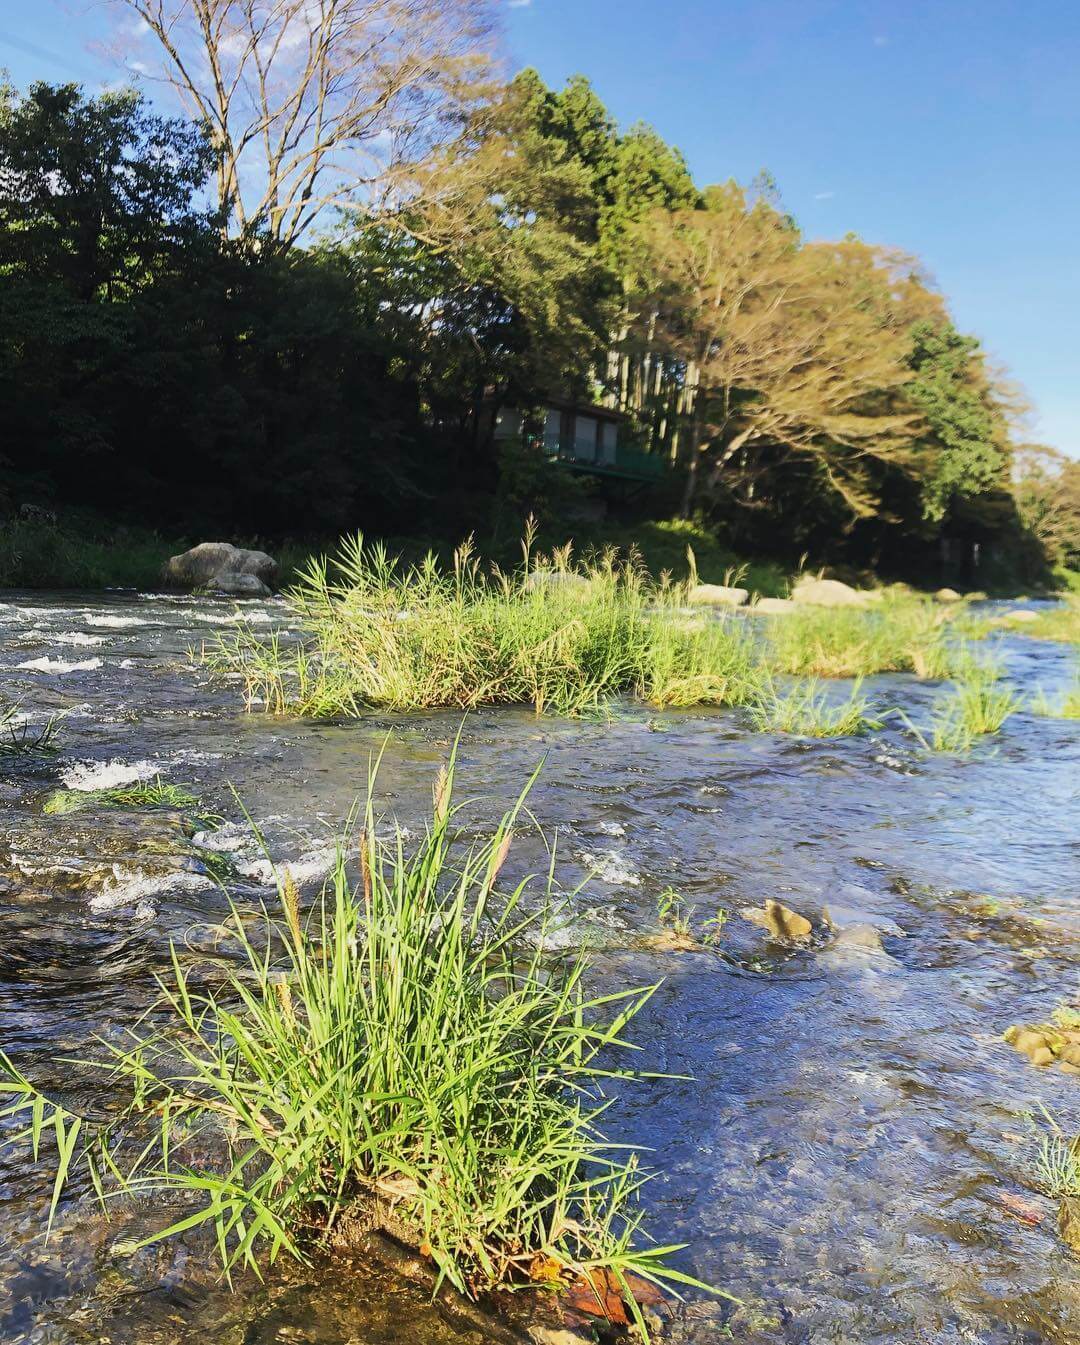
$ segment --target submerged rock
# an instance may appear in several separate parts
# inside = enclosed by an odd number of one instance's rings
[[[878,935],[887,934],[900,938],[907,937],[905,932],[892,918],[856,908],[830,903],[822,909],[822,918],[833,931],[841,931],[853,927],[871,927]]]
[[[205,589],[237,596],[261,597],[270,596],[270,586],[277,574],[277,562],[265,552],[239,548],[225,542],[206,542],[169,559],[163,570],[163,581],[170,586],[189,589]]]
[[[749,592],[745,588],[722,585],[698,583],[690,590],[689,599],[692,604],[737,607],[745,605],[749,598]]]
[[[839,580],[804,578],[797,583],[792,592],[792,599],[796,604],[827,607],[867,607],[873,600],[871,595],[863,590],[858,590]]]

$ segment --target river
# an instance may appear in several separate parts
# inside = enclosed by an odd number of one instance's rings
[[[743,1299],[742,1308],[694,1303],[671,1332],[678,1342],[1080,1342],[1080,1273],[1056,1235],[1053,1206],[1032,1192],[1027,1114],[1043,1105],[1080,1130],[1078,1080],[1032,1067],[1000,1039],[1010,1022],[1037,1020],[1080,989],[1080,724],[1020,713],[968,758],[928,757],[895,722],[868,737],[814,743],[752,733],[737,712],[658,712],[627,704],[607,722],[567,722],[507,709],[473,714],[464,725],[458,778],[477,824],[500,813],[543,757],[531,808],[557,846],[564,883],[592,875],[578,899],[572,931],[595,947],[595,976],[604,984],[664,982],[635,1026],[643,1067],[669,1076],[625,1086],[607,1132],[650,1149],[649,1227],[658,1240],[689,1243],[678,1264]],[[268,893],[269,865],[244,811],[311,892],[330,859],[333,834],[366,782],[369,758],[386,741],[379,798],[404,826],[418,825],[459,722],[457,715],[377,716],[347,724],[290,722],[244,712],[235,686],[211,683],[187,652],[236,621],[230,603],[155,595],[0,595],[0,692],[33,718],[63,713],[55,756],[0,762],[0,1042],[35,1079],[77,1096],[78,1069],[56,1061],[93,1052],[95,1034],[114,1036],[149,1004],[173,940],[197,951],[227,907],[199,853],[216,846],[240,873],[235,899],[253,906]],[[273,1270],[263,1285],[242,1276],[230,1294],[199,1244],[151,1249],[123,1260],[109,1250],[117,1234],[86,1199],[65,1205],[51,1240],[43,1242],[48,1178],[11,1150],[0,1155],[0,1342],[368,1345],[480,1341],[407,1286],[364,1266]],[[883,950],[828,945],[783,953],[738,914],[724,927],[722,951],[667,952],[648,947],[659,892],[670,883],[704,916],[777,898],[816,919],[826,904],[881,930]],[[193,788],[225,823],[171,850],[153,816],[89,810],[48,817],[42,803],[59,785],[86,789],[155,775]],[[1007,634],[999,639],[1010,677],[1023,692],[1058,693],[1073,675],[1071,649]],[[899,675],[866,684],[879,706],[923,716],[936,688]],[[286,622],[282,604],[246,604],[243,615],[268,630]],[[544,863],[541,838],[527,835],[514,851],[518,867]],[[1043,1218],[1037,1225],[1015,1215],[1006,1197],[1020,1193]]]

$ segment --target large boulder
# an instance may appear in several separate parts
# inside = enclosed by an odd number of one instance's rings
[[[719,606],[738,607],[747,603],[749,596],[748,590],[744,588],[722,585],[698,583],[691,588],[688,600],[693,604]]]
[[[872,600],[870,594],[865,591],[856,589],[838,580],[803,577],[795,586],[792,592],[792,600],[799,605],[806,605],[835,608],[842,607],[852,607],[865,608]]]
[[[268,597],[278,569],[276,561],[265,552],[240,548],[221,542],[209,542],[200,544],[184,553],[171,557],[164,567],[163,578],[168,586],[189,589],[204,589],[236,596],[253,597]]]
[[[940,603],[956,603],[962,601],[962,595],[957,591],[950,587],[943,587],[936,591],[934,595],[935,600]]]
[[[794,612],[797,606],[795,602],[789,598],[769,597],[760,597],[750,609],[751,614],[772,616],[788,614]]]

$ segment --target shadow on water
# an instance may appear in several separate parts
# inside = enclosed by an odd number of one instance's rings
[[[1075,943],[1080,934],[1080,725],[1017,715],[996,744],[964,760],[920,756],[895,728],[864,739],[812,745],[748,733],[736,714],[656,713],[629,706],[610,723],[565,723],[514,711],[477,712],[465,726],[459,773],[477,825],[501,811],[541,757],[547,759],[532,807],[557,847],[566,887],[590,878],[575,904],[571,934],[592,944],[598,982],[664,983],[635,1027],[645,1066],[663,1076],[628,1087],[609,1117],[613,1137],[647,1147],[658,1174],[646,1192],[657,1239],[687,1242],[684,1267],[744,1298],[738,1311],[693,1302],[673,1329],[674,1340],[792,1342],[1080,1342],[1080,1275],[1054,1235],[1051,1206],[1027,1190],[1026,1113],[1042,1104],[1080,1123],[1080,1089],[1064,1074],[1032,1071],[999,1037],[1010,1021],[1039,1017],[1077,989]],[[87,1053],[95,1034],[116,1034],[146,1008],[172,939],[202,959],[228,955],[214,933],[227,908],[212,878],[226,862],[233,891],[252,910],[269,891],[269,863],[230,792],[235,787],[277,861],[287,861],[310,894],[328,863],[334,831],[366,780],[370,755],[390,732],[380,789],[388,810],[415,827],[459,722],[454,715],[378,718],[347,725],[290,723],[243,715],[229,687],[212,687],[188,664],[187,648],[232,623],[234,608],[206,600],[130,596],[42,598],[0,604],[0,682],[28,713],[64,713],[61,754],[45,769],[4,766],[0,786],[0,1041],[42,1079],[79,1094],[79,1071],[54,1060]],[[88,1203],[73,1201],[47,1247],[42,1241],[46,1181],[20,1158],[0,1156],[0,1342],[216,1342],[431,1343],[479,1340],[475,1332],[447,1320],[415,1289],[366,1265],[283,1269],[228,1294],[198,1242],[117,1258],[109,1248],[148,1212],[125,1209],[107,1226]],[[848,908],[881,932],[882,950],[821,944],[795,953],[769,945],[762,930],[732,914],[719,950],[650,950],[659,892],[670,883],[696,908],[696,920],[776,898],[816,919],[824,906]],[[68,823],[41,811],[53,790],[157,776],[189,785],[226,821],[215,833],[180,834],[173,818],[83,812]],[[1009,638],[1003,648],[1017,682],[1052,693],[1072,676],[1067,649]],[[882,704],[922,714],[935,689],[895,676],[872,685]],[[546,866],[545,843],[532,834],[514,849],[518,868]],[[1038,1225],[1017,1220],[1000,1197],[1019,1191],[1045,1215]],[[284,620],[278,605],[248,609],[268,627]]]

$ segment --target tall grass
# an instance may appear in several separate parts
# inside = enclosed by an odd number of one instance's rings
[[[365,708],[400,710],[526,703],[538,711],[577,715],[602,710],[616,695],[633,694],[659,705],[743,704],[751,694],[756,664],[750,635],[739,624],[713,621],[696,625],[677,616],[687,586],[651,580],[633,555],[623,562],[610,550],[588,566],[573,567],[568,549],[540,559],[527,548],[518,572],[483,571],[468,546],[460,548],[447,571],[430,555],[419,565],[400,567],[380,544],[367,546],[360,536],[345,544],[333,563],[313,560],[288,598],[305,638],[298,646],[242,632],[204,652],[211,666],[243,674],[249,703],[315,716],[352,715]]]
[[[360,536],[345,544],[333,561],[313,560],[288,596],[300,641],[241,629],[202,651],[212,668],[241,675],[249,704],[316,717],[355,715],[369,708],[397,711],[507,704],[531,705],[536,711],[580,715],[602,710],[617,696],[633,696],[660,707],[761,705],[770,698],[766,686],[774,671],[813,677],[861,677],[888,670],[911,671],[922,677],[944,677],[952,658],[941,607],[918,599],[887,598],[871,612],[811,609],[786,615],[764,638],[734,613],[687,615],[685,606],[695,577],[692,561],[687,580],[651,579],[633,550],[623,559],[610,549],[584,564],[574,564],[569,548],[539,557],[526,537],[522,564],[515,571],[483,570],[467,545],[457,551],[451,567],[442,567],[432,554],[416,565],[400,565],[381,544],[366,545]]]
[[[552,871],[532,898],[528,879],[503,889],[500,881],[529,787],[486,838],[466,844],[458,833],[453,757],[438,782],[426,835],[410,850],[400,828],[385,835],[369,793],[357,840],[351,827],[320,897],[306,917],[288,872],[280,875],[280,906],[254,930],[234,912],[238,968],[221,984],[186,967],[175,953],[157,1005],[92,1067],[103,1089],[121,1088],[127,1097],[111,1122],[96,1127],[42,1095],[11,1059],[0,1055],[4,1117],[25,1122],[17,1141],[52,1151],[53,1209],[76,1172],[85,1174],[104,1200],[119,1194],[160,1200],[163,1226],[145,1240],[151,1243],[199,1227],[210,1230],[224,1268],[297,1255],[354,1218],[389,1228],[429,1255],[442,1280],[473,1296],[495,1287],[569,1283],[601,1270],[623,1286],[630,1271],[661,1283],[694,1283],[667,1263],[673,1248],[641,1245],[638,1158],[605,1140],[598,1128],[613,1070],[625,1079],[626,1028],[656,987],[591,994],[583,956],[548,952],[555,901]]]
[[[870,610],[810,608],[797,609],[776,623],[770,633],[771,660],[778,671],[800,676],[835,678],[858,678],[891,671],[911,671],[921,678],[937,679],[948,675],[950,657],[946,637],[946,617],[941,608],[927,600],[887,598]]]

